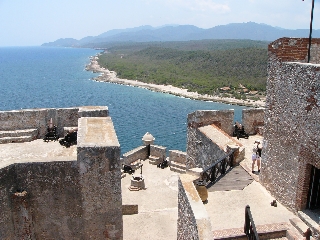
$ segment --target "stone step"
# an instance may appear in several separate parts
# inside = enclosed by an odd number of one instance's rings
[[[287,239],[287,231],[290,227],[290,223],[277,223],[275,224],[270,224],[260,225],[256,226],[257,231],[259,236],[259,239],[263,240],[264,239]],[[242,228],[235,228],[233,229],[228,229],[213,231],[213,239],[217,239],[221,240],[232,239],[243,240],[247,239],[247,237],[244,233],[244,229]]]
[[[153,165],[158,165],[160,162],[160,157],[150,155],[149,158],[149,163]]]
[[[12,137],[1,137],[0,140],[0,144],[13,143],[32,142],[35,138],[34,137],[29,135],[30,136],[26,136]]]
[[[38,130],[36,129],[24,129],[22,130],[5,131],[0,131],[0,138],[9,137],[14,137],[29,136],[33,136],[35,139],[38,133]]]
[[[172,166],[170,166],[170,170],[178,173],[185,174],[186,172],[186,170],[183,170],[183,169]]]
[[[295,239],[294,237],[297,236],[297,232],[300,236],[300,239],[303,239],[304,234],[309,230],[310,230],[308,226],[299,218],[292,218],[294,219],[289,219],[290,222],[294,228],[294,230],[297,230],[296,233],[293,231],[290,232],[291,235],[290,236],[289,235],[290,239]],[[291,237],[292,234],[293,237]]]
[[[186,165],[184,164],[173,161],[170,161],[169,164],[170,167],[174,167],[179,168],[183,170],[186,170]]]

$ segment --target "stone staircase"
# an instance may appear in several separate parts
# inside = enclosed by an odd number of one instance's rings
[[[153,165],[158,165],[160,162],[160,157],[150,155],[149,158],[149,163]]]
[[[36,129],[25,129],[21,130],[5,131],[0,131],[0,144],[13,143],[29,142],[34,140],[37,138],[38,130]]]
[[[186,165],[184,164],[173,161],[169,161],[169,166],[171,171],[177,172],[182,174],[186,173]],[[167,160],[169,160],[168,157]]]
[[[300,218],[295,218],[293,219],[289,219],[290,223],[279,223],[260,225],[256,226],[257,231],[260,239],[281,239],[286,240],[284,239],[295,240],[302,240],[307,239],[303,236],[305,236],[305,232],[309,229]],[[244,228],[237,228],[235,229],[229,229],[213,231],[213,239],[225,240],[228,239],[246,240],[247,236],[244,233]],[[316,239],[311,237],[310,239]]]

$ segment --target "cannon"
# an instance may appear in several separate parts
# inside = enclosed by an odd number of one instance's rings
[[[237,139],[242,138],[248,139],[249,137],[249,136],[245,131],[244,126],[243,126],[237,122],[236,122],[234,126],[233,137],[237,137]]]
[[[72,131],[68,132],[64,138],[59,141],[59,142],[61,145],[67,147],[65,148],[69,148],[72,145],[76,145],[77,143],[77,130]]]
[[[123,172],[126,173],[132,174],[136,171],[130,166],[128,165],[124,165],[123,163]]]
[[[167,160],[165,160],[163,161],[157,165],[157,167],[163,169],[169,166],[169,164]]]

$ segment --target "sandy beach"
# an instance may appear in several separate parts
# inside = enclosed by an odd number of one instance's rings
[[[232,98],[224,98],[216,96],[198,94],[197,92],[190,92],[186,89],[175,87],[171,85],[161,85],[146,83],[140,81],[134,80],[122,79],[117,77],[117,73],[101,67],[98,63],[98,56],[94,56],[90,58],[90,63],[86,66],[86,70],[96,72],[102,74],[92,80],[99,81],[108,82],[130,86],[144,88],[153,91],[171,94],[187,98],[199,100],[208,101],[218,102],[236,105],[254,107],[265,107],[265,102],[261,100],[257,101],[249,100],[243,100]]]

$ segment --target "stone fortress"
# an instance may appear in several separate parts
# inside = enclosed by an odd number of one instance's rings
[[[170,150],[167,158],[167,148],[153,144],[152,139],[147,138],[146,144],[121,155],[120,146],[107,107],[102,106],[56,109],[37,109],[0,112],[0,143],[12,146],[21,142],[40,141],[46,133],[48,122],[52,119],[60,135],[71,128],[78,128],[77,146],[66,149],[59,146],[60,150],[55,149],[48,153],[40,154],[43,149],[33,149],[41,156],[22,154],[12,148],[9,158],[0,154],[0,239],[123,239],[123,215],[138,213],[138,206],[123,204],[122,173],[122,164],[140,167],[147,160],[155,166],[168,158],[170,171],[179,172],[177,202],[178,214],[176,222],[171,223],[177,226],[177,239],[214,239],[212,232],[212,224],[193,182],[201,171],[231,151],[235,151],[233,161],[235,165],[243,161],[247,149],[232,136],[234,120],[233,110],[213,111],[197,111],[187,116],[187,148],[185,152]],[[320,176],[319,141],[319,96],[320,80],[319,73],[320,39],[312,39],[311,64],[306,64],[308,39],[281,38],[270,44],[268,52],[269,56],[266,109],[243,109],[242,123],[247,133],[252,135],[263,132],[264,143],[263,160],[259,181],[280,203],[300,217],[301,210],[319,208],[318,188]],[[311,225],[313,236],[319,235],[319,226]],[[140,190],[138,184],[131,190]]]

